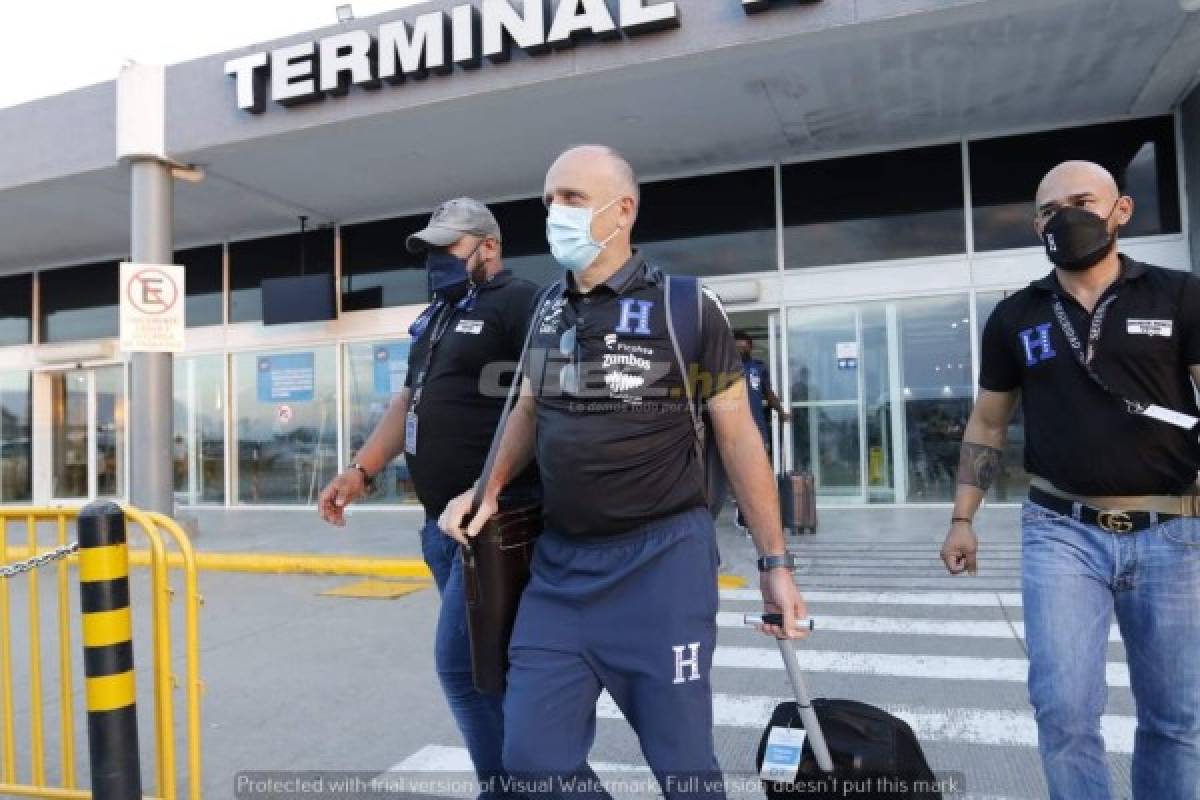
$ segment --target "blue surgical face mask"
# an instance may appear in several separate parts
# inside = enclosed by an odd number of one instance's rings
[[[553,256],[563,268],[578,273],[584,270],[593,263],[603,249],[620,231],[620,227],[602,242],[597,242],[592,238],[591,229],[594,216],[606,210],[616,202],[616,198],[597,210],[554,204],[549,207],[547,219],[547,239]]]

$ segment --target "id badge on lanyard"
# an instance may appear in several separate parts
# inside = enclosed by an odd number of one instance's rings
[[[410,332],[416,327],[418,337],[431,323],[425,361],[422,369],[418,372],[408,413],[405,418],[405,454],[415,456],[417,449],[419,420],[417,411],[423,391],[423,387],[431,368],[434,351],[453,319],[455,310],[469,309],[474,299],[474,289],[454,307],[448,306],[440,299],[418,318]]]
[[[406,415],[405,426],[405,452],[409,455],[415,455],[417,447],[418,423],[418,417],[415,411],[410,410]]]
[[[1061,298],[1056,296],[1053,304],[1053,308],[1058,324],[1076,359],[1092,381],[1104,391],[1123,401],[1127,412],[1157,420],[1187,431],[1193,430],[1200,422],[1196,417],[1155,404],[1134,401],[1114,391],[1095,369],[1093,360],[1105,317],[1117,296],[1113,293],[1095,309],[1085,348],[1067,314]]]

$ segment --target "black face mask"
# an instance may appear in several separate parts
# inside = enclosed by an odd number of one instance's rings
[[[1092,267],[1109,254],[1116,243],[1116,233],[1108,232],[1108,221],[1116,207],[1116,203],[1107,217],[1102,217],[1085,209],[1072,206],[1060,208],[1043,227],[1042,238],[1049,260],[1058,267],[1067,271],[1082,271]]]

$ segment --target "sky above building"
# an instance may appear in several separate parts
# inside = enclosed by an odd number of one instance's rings
[[[168,64],[180,62],[336,23],[336,9],[344,0],[102,0],[66,0],[62,2],[40,2],[36,0],[7,0],[0,4],[0,71],[7,78],[0,82],[0,109],[112,79],[126,61]],[[350,0],[354,16],[360,18],[403,7],[417,5],[427,0]]]

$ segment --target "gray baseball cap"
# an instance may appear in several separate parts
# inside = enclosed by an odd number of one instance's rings
[[[465,235],[489,236],[501,240],[500,228],[493,215],[486,205],[472,198],[460,197],[445,202],[434,211],[427,226],[407,238],[407,247],[410,252],[418,253],[431,247],[444,247],[452,244]]]

